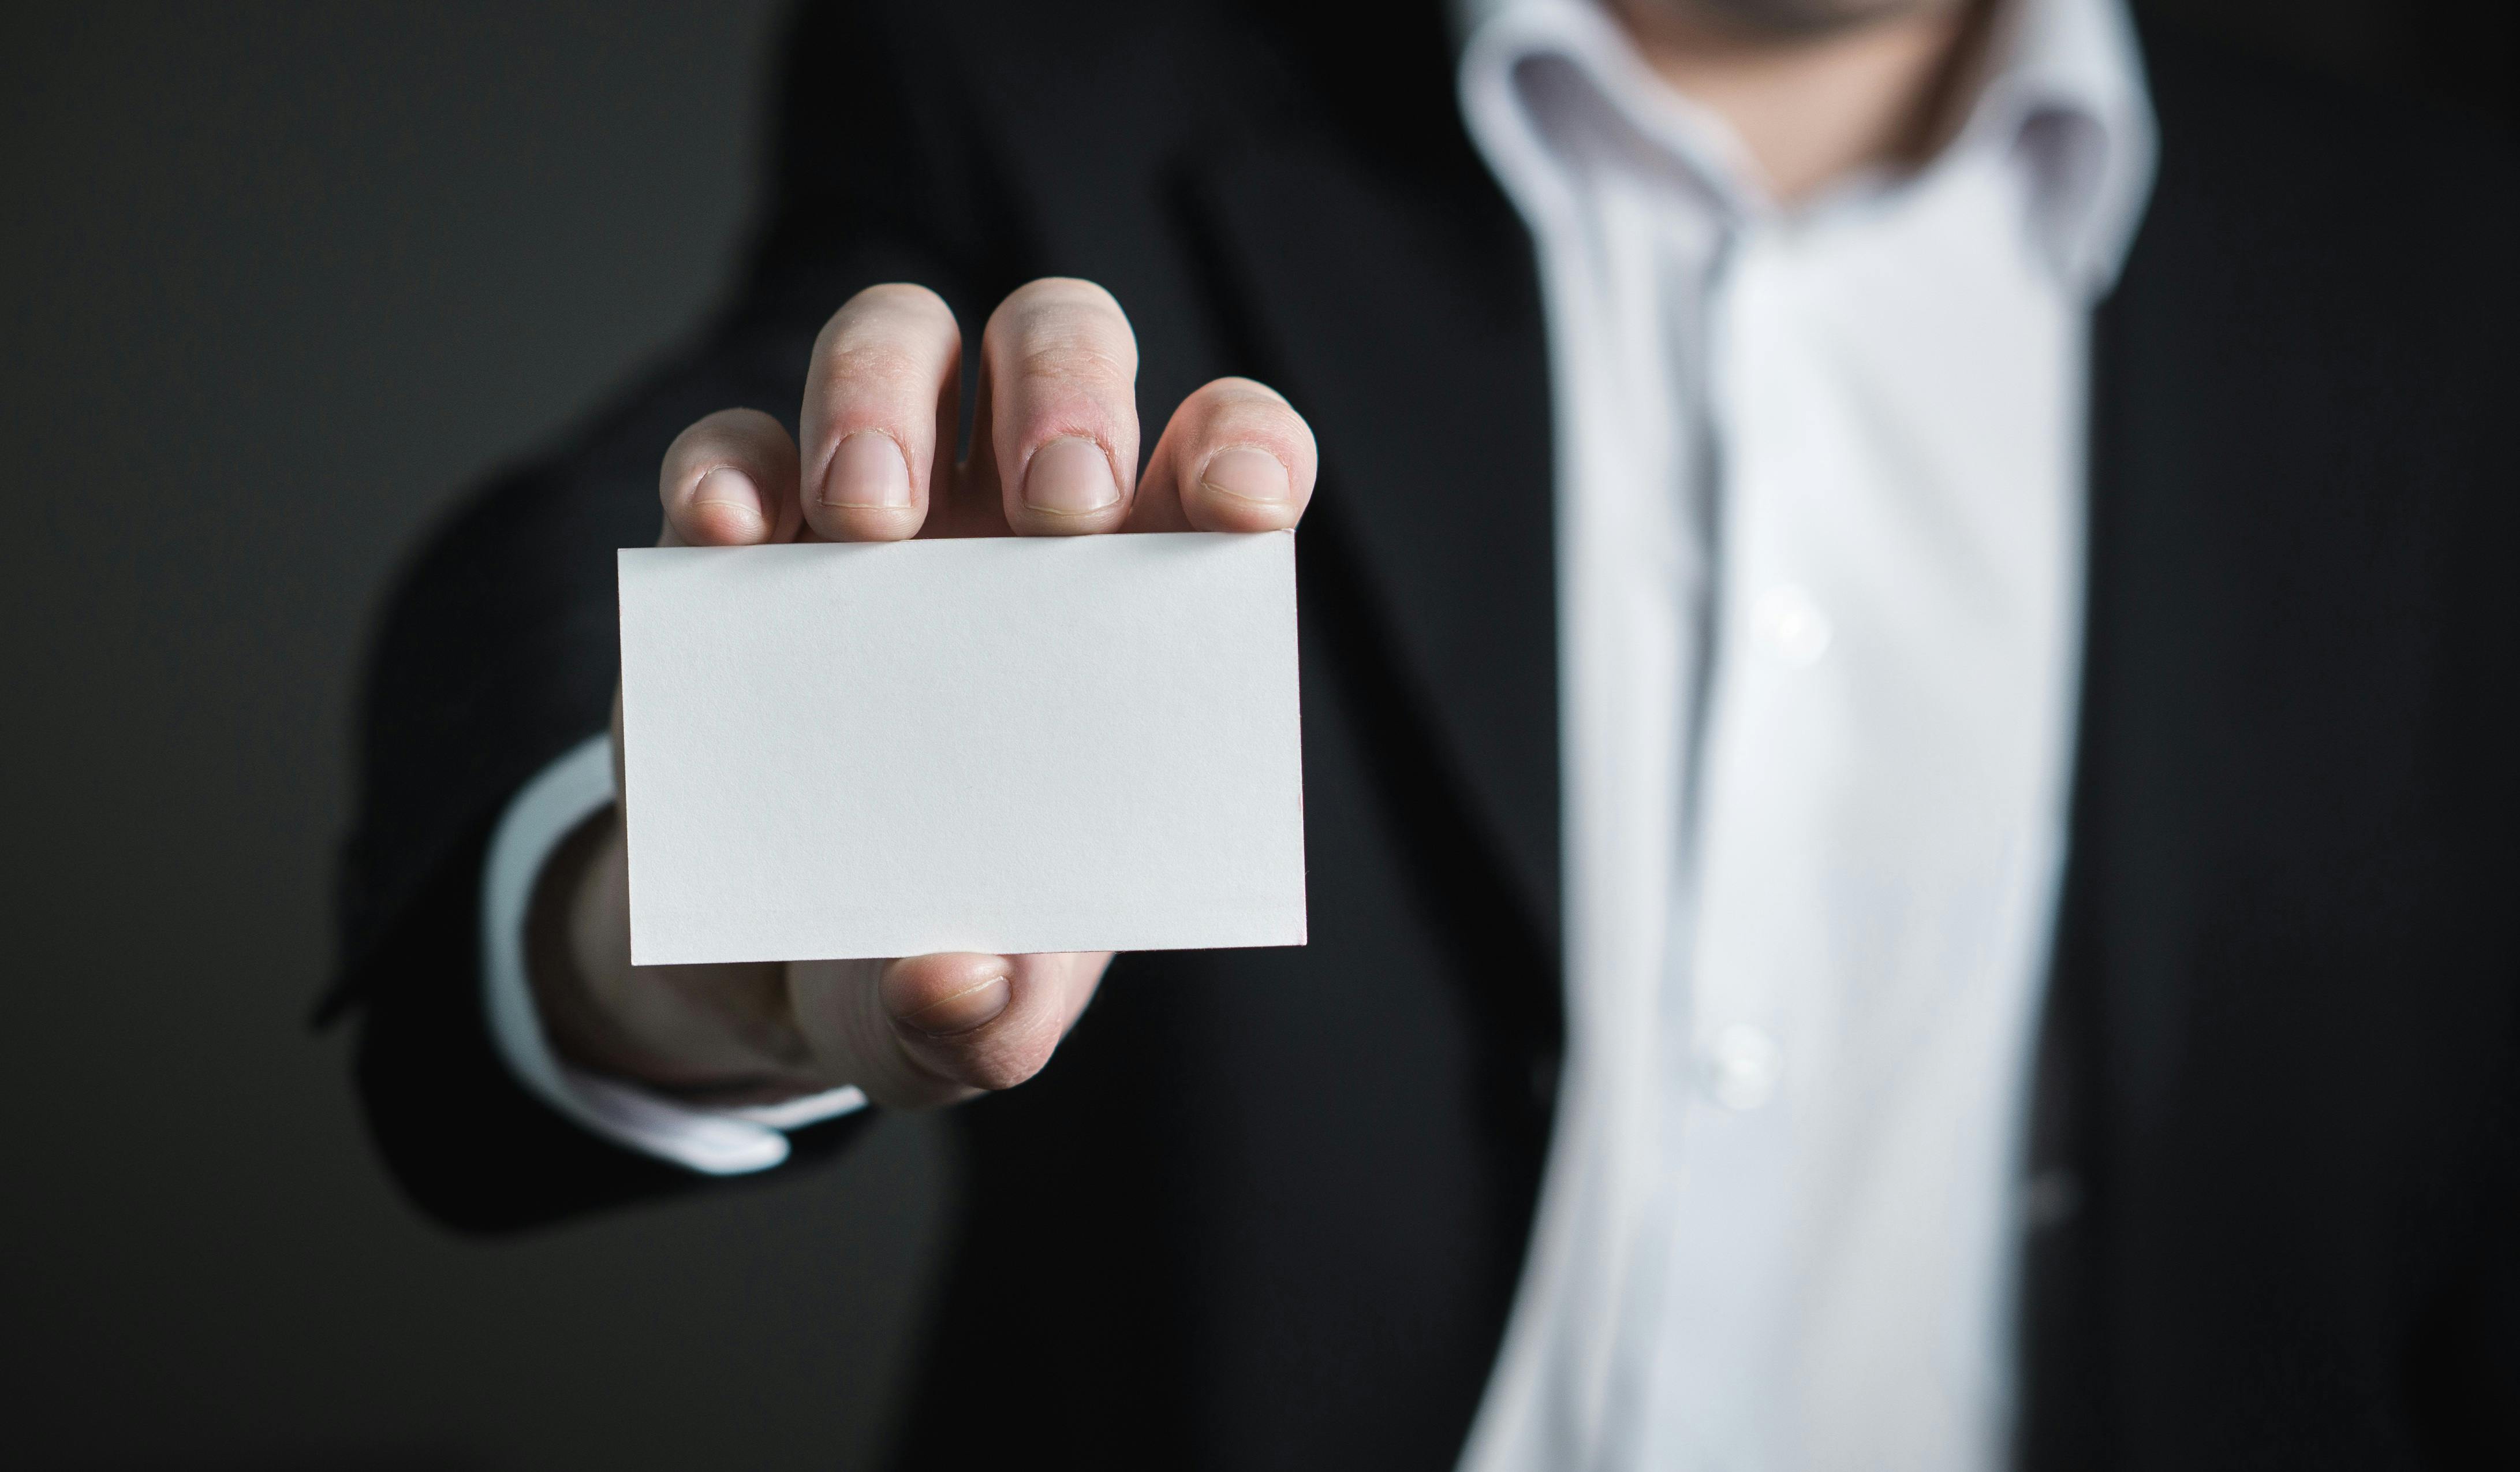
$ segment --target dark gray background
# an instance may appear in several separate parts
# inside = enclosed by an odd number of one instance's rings
[[[775,6],[760,0],[517,5],[14,5],[0,24],[0,554],[1,1117],[0,1342],[9,1352],[0,1460],[26,1467],[861,1467],[881,1436],[951,1192],[934,1127],[889,1120],[840,1168],[765,1191],[735,1192],[489,1246],[449,1239],[405,1211],[368,1152],[346,1089],[342,1039],[309,1037],[301,1020],[326,965],[328,854],[345,820],[347,692],[382,581],[416,532],[463,484],[570,418],[706,309],[742,235]],[[2507,112],[2520,52],[2508,4],[2357,0],[2192,0],[2184,7],[2277,51]]]
[[[544,437],[705,310],[741,239],[772,4],[143,6],[83,2],[9,27],[0,128],[0,427],[10,514],[0,528],[7,922],[0,1340],[10,1347],[0,1463],[30,1465],[783,1469],[865,1464],[940,1218],[941,1178],[928,1127],[890,1122],[840,1169],[777,1188],[637,1213],[504,1245],[452,1240],[407,1212],[370,1155],[346,1088],[343,1038],[309,1036],[302,1018],[327,962],[327,861],[344,822],[350,676],[382,581],[422,526],[483,468]]]

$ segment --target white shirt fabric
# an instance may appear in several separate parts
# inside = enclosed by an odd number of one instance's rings
[[[1730,129],[1653,78],[1593,0],[1502,0],[1462,6],[1461,97],[1473,137],[1539,245],[1555,403],[1568,1050],[1548,1171],[1519,1296],[1462,1463],[1471,1472],[1650,1468],[1994,1468],[2002,1461],[2010,1399],[2010,1289],[2031,1031],[2045,973],[2063,839],[2079,638],[2088,311],[2113,275],[2150,186],[2153,124],[2118,0],[2022,0],[1964,128],[1921,173],[1861,180],[1788,212],[1766,198]],[[767,1111],[699,1109],[557,1062],[543,1041],[523,972],[523,914],[536,873],[557,843],[614,797],[601,736],[521,792],[496,834],[484,881],[484,971],[492,1035],[513,1072],[552,1107],[620,1144],[712,1173],[763,1169],[786,1158],[783,1129],[863,1105],[849,1089]]]
[[[2130,31],[2112,0],[2030,0],[2005,18],[1984,90],[1956,139],[1913,177],[1861,179],[1792,211],[1772,203],[1726,123],[1652,77],[1610,18],[1587,0],[1508,0],[1471,18],[1459,81],[1471,135],[1533,233],[1542,268],[1556,419],[1568,1061],[1533,1241],[1504,1347],[1463,1461],[1474,1472],[1576,1468],[1996,1468],[2006,1452],[2010,1291],[2029,1057],[2063,845],[2079,639],[2087,319],[2135,227],[2151,175],[2152,127]]]

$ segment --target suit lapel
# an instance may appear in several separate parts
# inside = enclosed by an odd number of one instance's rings
[[[1557,726],[1552,461],[1545,338],[1527,236],[1457,134],[1458,158],[1400,176],[1324,137],[1300,137],[1238,145],[1209,160],[1193,198],[1226,300],[1243,304],[1245,345],[1317,429],[1324,477],[1305,530],[1310,556],[1352,563],[1356,597],[1390,648],[1400,699],[1419,714],[1435,781],[1450,789],[1554,960],[1559,897]]]

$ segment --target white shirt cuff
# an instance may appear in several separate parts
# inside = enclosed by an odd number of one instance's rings
[[[616,800],[608,735],[597,735],[573,748],[543,770],[511,801],[491,840],[483,875],[481,943],[485,1007],[492,1043],[510,1071],[525,1088],[559,1113],[608,1141],[698,1172],[725,1175],[761,1171],[784,1163],[790,1149],[784,1132],[864,1108],[865,1096],[856,1087],[842,1087],[764,1107],[700,1108],[560,1060],[549,1047],[526,973],[525,927],[529,903],[544,864],[562,840]]]

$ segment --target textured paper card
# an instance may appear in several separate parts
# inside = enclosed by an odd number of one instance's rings
[[[633,959],[643,964],[887,956],[957,950],[1005,953],[1294,944],[1306,940],[1293,534],[1177,534],[622,550],[618,559]]]

